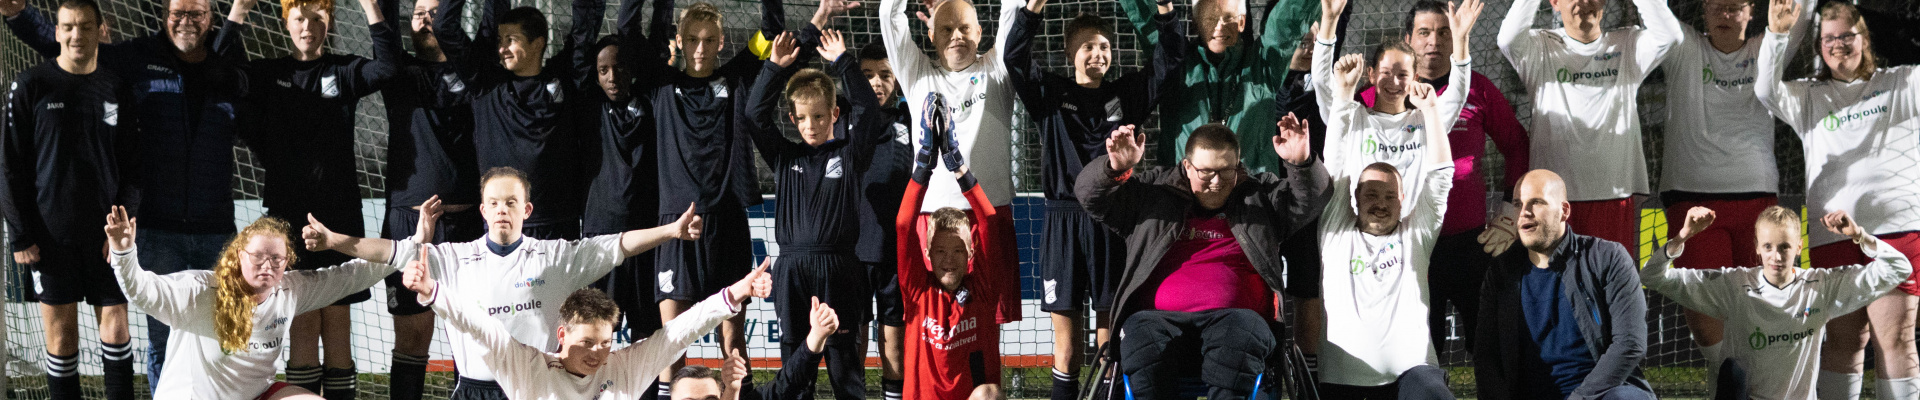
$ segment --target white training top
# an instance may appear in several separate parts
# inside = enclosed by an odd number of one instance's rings
[[[1364,106],[1350,93],[1341,93],[1333,87],[1333,69],[1337,56],[1333,41],[1316,40],[1310,76],[1328,134],[1324,161],[1329,170],[1358,171],[1375,162],[1387,162],[1402,171],[1418,171],[1427,150],[1428,133],[1424,113],[1411,105],[1398,115],[1375,112]],[[1449,74],[1448,89],[1437,98],[1437,108],[1442,109],[1443,130],[1450,132],[1459,118],[1471,85],[1471,59],[1453,61],[1453,73]],[[1421,182],[1417,179],[1402,179],[1401,192],[1410,195]],[[1414,211],[1414,207],[1405,207],[1402,218]]]
[[[1418,191],[1404,194],[1414,211],[1403,217],[1397,229],[1389,236],[1375,236],[1359,231],[1355,208],[1348,205],[1357,186],[1358,167],[1333,170],[1334,194],[1320,219],[1323,321],[1324,330],[1319,355],[1320,379],[1324,383],[1370,387],[1394,383],[1400,374],[1419,365],[1438,365],[1437,355],[1429,337],[1428,314],[1428,265],[1441,226],[1454,170],[1452,159],[1429,164],[1419,174],[1408,178],[1422,182]]]
[[[1807,215],[1825,215],[1833,211],[1847,211],[1870,234],[1878,235],[1920,230],[1920,156],[1920,89],[1920,68],[1909,66],[1876,69],[1871,78],[1845,82],[1810,79],[1782,82],[1788,36],[1767,32],[1759,58],[1760,75],[1756,89],[1763,103],[1797,132],[1804,148],[1807,183]],[[1823,229],[1809,229],[1810,247],[1838,242],[1846,239]]]
[[[252,399],[264,393],[274,382],[278,369],[275,364],[282,356],[291,319],[298,314],[321,309],[350,294],[366,289],[397,270],[393,265],[411,261],[416,251],[408,246],[394,246],[393,264],[374,263],[358,259],[336,266],[306,271],[288,271],[283,279],[253,311],[251,335],[244,350],[230,354],[222,349],[215,321],[218,279],[211,270],[187,270],[162,276],[146,270],[138,262],[136,248],[114,253],[111,262],[121,287],[131,304],[159,321],[172,327],[173,334],[166,348],[167,361],[153,398],[178,399]]]
[[[600,368],[589,376],[577,376],[567,371],[557,355],[517,341],[497,318],[486,318],[486,310],[473,306],[475,302],[458,299],[454,293],[432,304],[434,311],[447,320],[452,331],[479,340],[489,351],[481,354],[498,383],[509,398],[527,400],[613,400],[640,399],[644,393],[655,391],[656,373],[677,360],[688,346],[741,310],[728,300],[729,293],[724,290],[695,305],[640,342],[610,353]]]
[[[1533,168],[1555,171],[1567,182],[1569,201],[1588,201],[1621,199],[1649,193],[1648,176],[1642,142],[1640,118],[1636,96],[1644,79],[1679,40],[1681,26],[1663,0],[1632,0],[1646,28],[1627,28],[1608,31],[1592,43],[1579,43],[1566,35],[1564,29],[1532,29],[1541,0],[1518,0],[1513,3],[1499,30],[1498,45],[1530,92],[1532,104],[1530,159]]]
[[[558,343],[554,335],[560,319],[558,309],[568,295],[605,275],[626,258],[619,244],[621,234],[609,234],[578,240],[546,240],[523,237],[522,243],[507,256],[500,256],[488,249],[485,237],[469,242],[433,245],[425,255],[431,262],[433,275],[442,289],[451,291],[450,297],[461,299],[503,324],[515,339],[544,351],[557,349]],[[485,357],[491,348],[483,340],[464,331],[452,331],[448,335],[459,376],[492,382],[496,377]]]
[[[1869,264],[1826,269],[1800,269],[1792,282],[1777,287],[1765,280],[1762,267],[1707,269],[1674,269],[1669,266],[1678,255],[1656,250],[1641,273],[1642,284],[1685,307],[1722,320],[1727,337],[1723,350],[1726,357],[1748,373],[1748,389],[1756,400],[1813,400],[1821,342],[1827,321],[1863,307],[1888,292],[1907,278],[1911,270],[1910,260],[1890,245],[1872,238],[1873,249],[1862,246],[1862,251],[1876,260]]]
[[[1701,193],[1725,193],[1778,192],[1779,177],[1774,152],[1774,120],[1753,91],[1761,39],[1751,38],[1739,49],[1731,53],[1723,53],[1713,47],[1708,37],[1683,25],[1681,40],[1661,65],[1666,71],[1667,119],[1665,123],[1661,189]]]
[[[908,0],[882,0],[881,5],[881,33],[894,72],[903,90],[917,137],[925,111],[925,100],[930,92],[942,94],[951,113],[958,144],[965,153],[967,163],[994,206],[1010,205],[1013,197],[1012,166],[1014,93],[1009,86],[1008,74],[1001,55],[1015,14],[1025,7],[1025,0],[1003,0],[994,46],[963,71],[951,71],[934,63],[916,43],[905,10]],[[931,212],[943,208],[971,209],[956,181],[948,179],[934,179],[928,186],[922,212]],[[916,152],[919,147],[919,140],[913,140]]]

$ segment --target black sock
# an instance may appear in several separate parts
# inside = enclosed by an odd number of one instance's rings
[[[354,400],[357,396],[357,372],[355,368],[325,368],[323,385],[324,389],[323,397],[327,400]]]
[[[1078,395],[1080,390],[1078,380],[1072,375],[1061,371],[1057,369],[1052,369],[1052,386],[1050,398],[1053,400],[1074,400]]]
[[[102,356],[104,379],[104,388],[108,400],[134,400],[135,391],[134,387],[132,349],[129,343],[114,344],[102,343]]]
[[[424,382],[428,361],[427,357],[410,355],[394,352],[392,359],[389,386],[389,398],[393,400],[420,400],[423,396]]]
[[[323,371],[322,366],[314,366],[300,367],[288,366],[285,373],[287,383],[294,386],[300,387],[316,394],[323,393],[321,379]]]
[[[48,387],[50,398],[55,400],[82,399],[78,370],[78,354],[64,356],[57,356],[48,352],[44,366],[46,370]]]
[[[904,383],[903,379],[884,379],[883,377],[882,382],[883,395],[885,400],[901,400]]]

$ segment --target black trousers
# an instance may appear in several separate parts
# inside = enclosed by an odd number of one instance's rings
[[[1429,365],[1421,365],[1405,371],[1392,383],[1380,386],[1364,387],[1329,384],[1319,384],[1319,393],[1322,398],[1330,399],[1377,400],[1451,400],[1455,398],[1446,384],[1446,375],[1444,371]]]
[[[1724,360],[1719,368],[1718,379],[1715,391],[1714,400],[1746,400],[1752,397],[1747,384],[1748,380],[1745,370],[1735,364],[1733,360]]]
[[[507,400],[508,398],[497,382],[477,380],[459,376],[456,385],[449,397],[450,400]]]
[[[1253,394],[1259,377],[1266,369],[1266,360],[1277,344],[1268,320],[1255,311],[1243,309],[1220,309],[1201,312],[1141,311],[1128,316],[1121,328],[1121,371],[1134,398],[1146,400],[1172,398],[1180,380],[1197,366],[1200,380],[1209,386],[1208,398],[1212,400],[1230,400],[1247,399]],[[1195,354],[1200,356],[1197,364],[1192,360]]]
[[[865,332],[853,329],[867,320],[873,304],[873,291],[869,286],[866,268],[851,255],[833,251],[832,246],[818,247],[795,244],[782,246],[782,255],[771,270],[774,283],[773,298],[781,329],[780,347],[783,359],[792,357],[801,349],[810,330],[811,299],[816,297],[833,309],[842,322],[841,328],[844,332],[830,335],[823,353],[831,387],[836,399],[857,400],[865,398],[865,365],[867,346]],[[799,368],[792,372],[793,382],[798,385],[799,400],[812,400],[818,371],[818,362],[803,366],[786,365],[782,368]]]

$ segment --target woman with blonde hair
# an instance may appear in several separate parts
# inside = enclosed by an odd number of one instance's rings
[[[1792,81],[1782,80],[1789,37],[1799,30],[1801,7],[1793,0],[1772,0],[1769,25],[1758,60],[1757,95],[1773,114],[1782,118],[1799,135],[1805,150],[1808,215],[1823,215],[1838,211],[1850,213],[1864,230],[1910,258],[1920,255],[1920,188],[1920,160],[1912,156],[1920,151],[1920,100],[1920,67],[1878,67],[1871,45],[1873,39],[1857,7],[1843,2],[1829,2],[1818,9],[1815,49],[1823,67],[1816,76]],[[1870,333],[1878,353],[1876,388],[1880,398],[1911,399],[1920,394],[1920,357],[1916,357],[1914,326],[1920,303],[1920,284],[1910,275],[1897,288],[1859,311],[1834,318],[1828,325],[1817,391],[1821,399],[1855,399],[1860,393],[1865,348]],[[1839,234],[1814,229],[1809,234],[1813,268],[1827,268],[1871,262],[1869,257]]]
[[[288,222],[274,217],[263,217],[246,226],[225,247],[212,270],[191,270],[165,275],[153,274],[140,266],[135,247],[136,224],[124,207],[114,207],[104,227],[112,253],[110,261],[129,302],[175,330],[166,350],[170,360],[154,392],[154,398],[189,399],[320,399],[310,391],[275,381],[276,362],[281,358],[290,321],[296,315],[326,307],[338,299],[377,283],[416,255],[419,249],[386,241],[362,241],[354,245],[388,247],[366,250],[390,256],[377,260],[353,260],[333,267],[286,273],[295,256]],[[423,221],[434,215],[423,209]]]

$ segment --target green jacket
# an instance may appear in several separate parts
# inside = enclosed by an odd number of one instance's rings
[[[1278,101],[1277,96],[1284,88],[1291,58],[1302,36],[1319,14],[1319,3],[1314,0],[1274,0],[1257,43],[1249,40],[1251,35],[1244,35],[1240,43],[1223,54],[1210,54],[1202,41],[1195,41],[1184,61],[1169,78],[1161,103],[1162,132],[1172,132],[1171,141],[1161,141],[1154,154],[1163,166],[1184,158],[1184,145],[1191,131],[1210,122],[1225,122],[1239,137],[1243,162],[1251,173],[1281,172],[1281,160],[1271,151],[1251,150],[1269,145],[1276,129]],[[1147,39],[1146,47],[1157,46],[1160,33],[1152,18],[1158,12],[1155,0],[1120,0],[1119,3],[1138,33]]]

